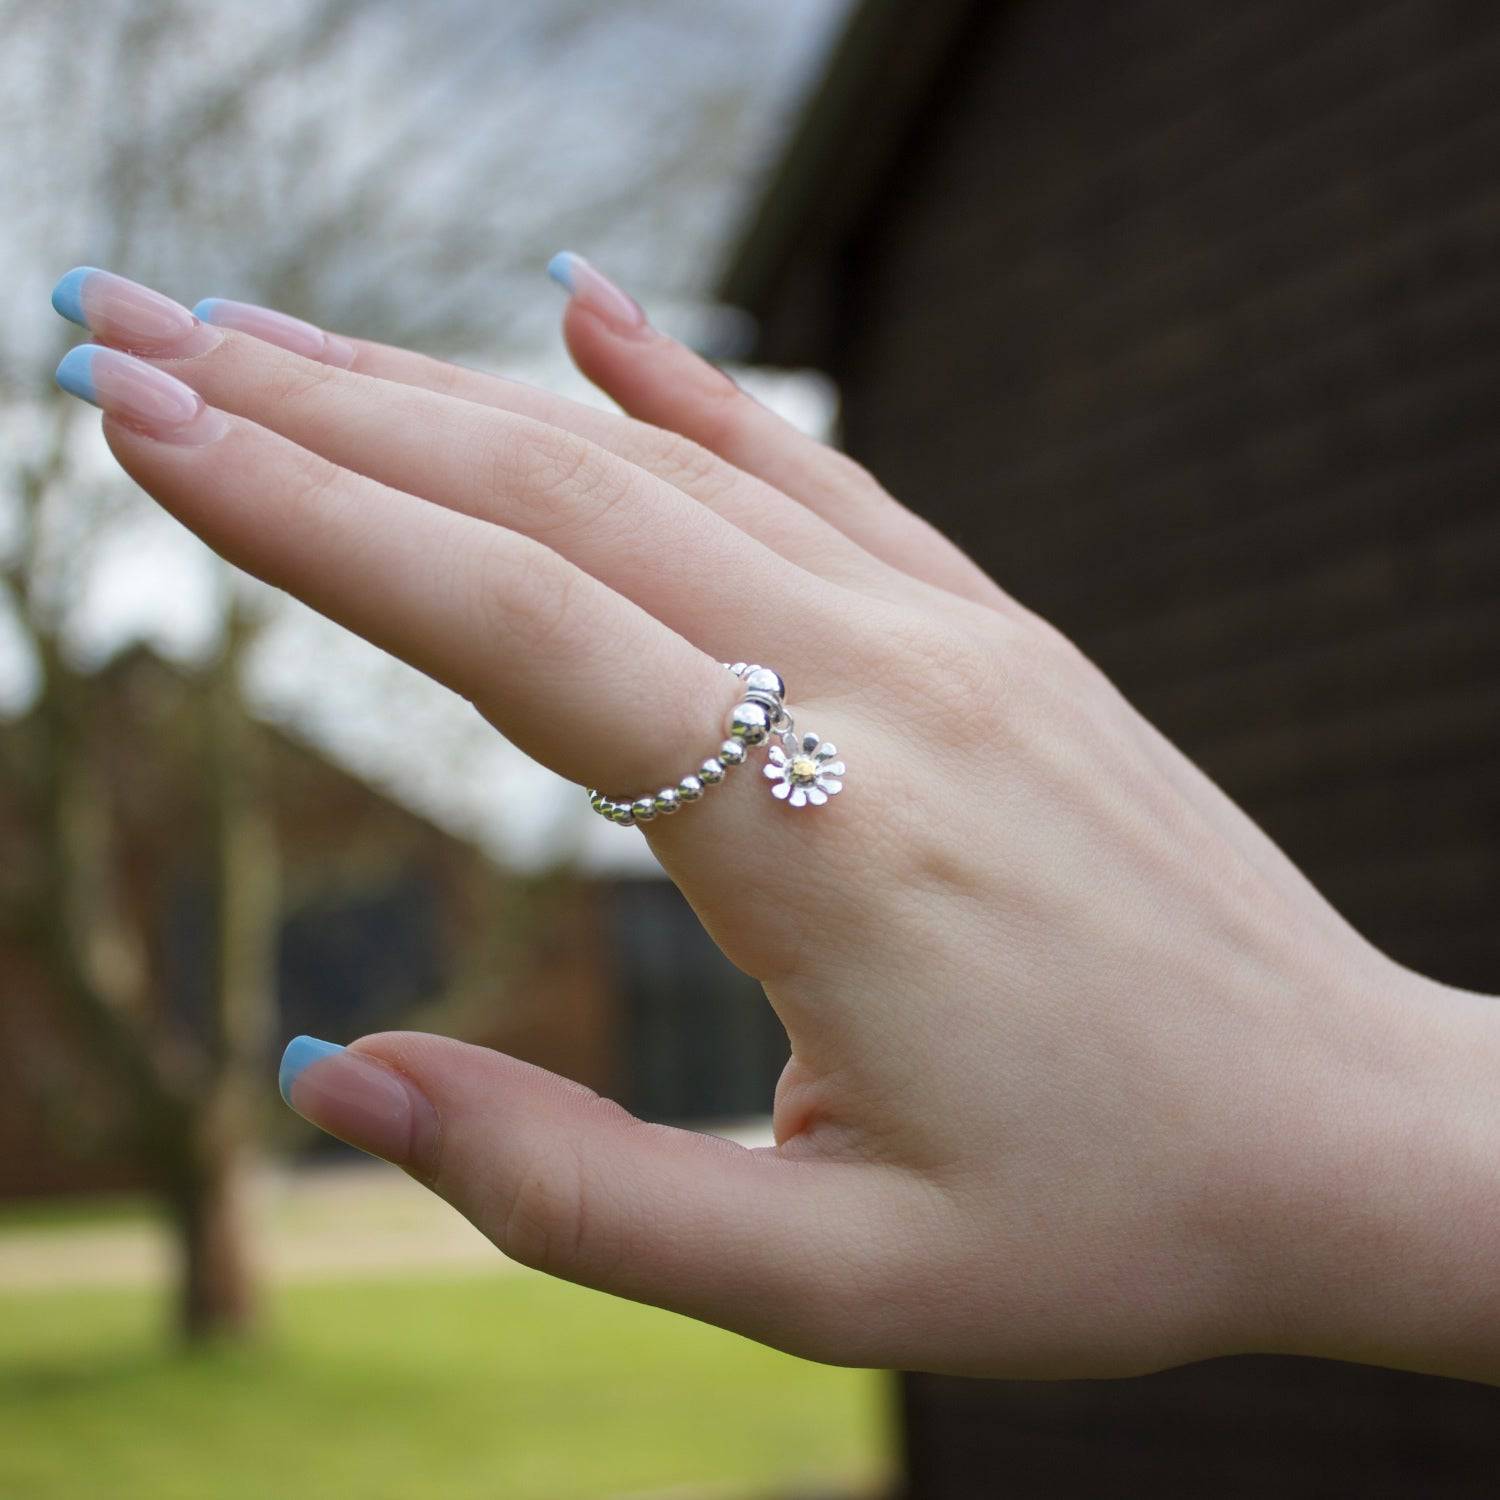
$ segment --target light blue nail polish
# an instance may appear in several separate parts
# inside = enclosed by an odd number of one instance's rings
[[[79,266],[67,272],[54,287],[51,297],[52,306],[60,315],[81,326],[88,326],[82,304],[82,292],[84,284],[90,276],[98,273],[95,267]]]
[[[99,345],[85,344],[69,350],[58,365],[55,375],[56,382],[62,390],[94,405],[99,404],[93,376],[93,362],[96,355],[102,351]]]
[[[215,312],[225,299],[209,297],[200,300],[192,309],[193,315],[203,322],[211,324],[215,322]]]
[[[575,252],[564,250],[554,255],[547,265],[547,275],[572,296],[575,290],[576,269],[581,259]]]
[[[322,1058],[346,1050],[343,1046],[306,1035],[298,1035],[289,1042],[281,1060],[278,1079],[281,1094],[286,1103],[291,1104],[290,1092],[295,1079],[309,1064]]]

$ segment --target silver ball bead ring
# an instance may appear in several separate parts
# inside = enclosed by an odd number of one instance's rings
[[[786,688],[783,678],[770,667],[742,662],[720,664],[741,682],[742,698],[728,713],[728,736],[714,753],[674,785],[637,798],[614,799],[593,788],[588,793],[591,809],[619,826],[632,826],[676,813],[685,804],[701,800],[711,788],[723,782],[730,770],[746,763],[752,750],[768,745],[764,775],[773,782],[772,795],[794,807],[821,806],[841,790],[845,767],[835,748],[812,733],[799,735],[784,702]]]

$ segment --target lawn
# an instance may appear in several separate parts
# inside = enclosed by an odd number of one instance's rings
[[[721,1331],[528,1274],[300,1284],[275,1292],[265,1336],[252,1347],[181,1357],[167,1349],[160,1296],[143,1290],[59,1290],[21,1296],[0,1293],[0,1495],[52,1500],[107,1494],[114,1500],[261,1500],[279,1495],[368,1500],[566,1500],[672,1491],[674,1497],[780,1496],[841,1490],[868,1495],[887,1472],[886,1383],[878,1374],[824,1368],[783,1356]]]

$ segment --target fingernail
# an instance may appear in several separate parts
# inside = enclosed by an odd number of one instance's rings
[[[426,1175],[435,1159],[439,1125],[435,1108],[413,1082],[386,1064],[333,1043],[304,1035],[293,1038],[285,1050],[279,1069],[279,1085],[283,1098],[297,1112],[323,1130],[371,1154]]]
[[[357,351],[351,343],[312,324],[278,311],[256,305],[219,298],[205,298],[195,305],[193,313],[205,323],[242,332],[300,355],[340,368],[349,368]]]
[[[151,289],[117,275],[91,267],[77,267],[65,274],[52,291],[52,305],[61,315],[82,326],[110,346],[157,357],[183,358],[201,354],[221,342],[221,335],[180,304]]]
[[[591,310],[620,332],[636,332],[649,327],[644,311],[638,303],[583,258],[572,251],[562,251],[554,256],[547,266],[548,275],[583,306]]]
[[[200,446],[218,439],[230,426],[224,414],[206,405],[193,389],[166,372],[131,355],[97,345],[85,344],[68,351],[57,368],[56,381],[63,390],[95,405],[112,418],[146,436],[171,443]]]

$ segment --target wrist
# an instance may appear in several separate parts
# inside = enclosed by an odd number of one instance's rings
[[[1329,1014],[1336,1020],[1315,1078],[1304,1075],[1277,1151],[1277,1180],[1261,1180],[1257,1261],[1263,1350],[1325,1357],[1479,1380],[1500,1381],[1500,1003],[1448,988],[1379,959]]]

